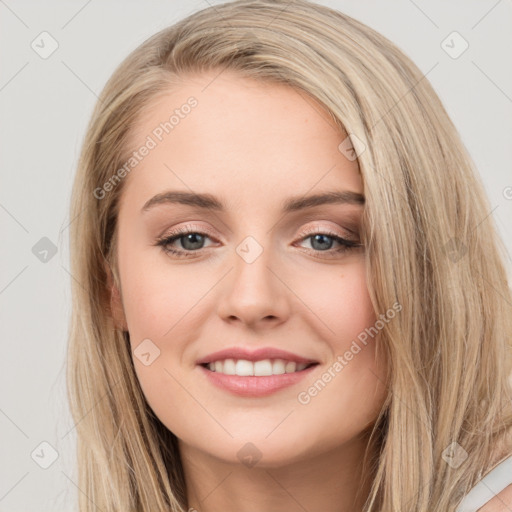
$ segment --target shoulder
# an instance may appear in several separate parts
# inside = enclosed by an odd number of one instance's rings
[[[490,501],[483,506],[484,507],[479,508],[477,512],[510,512],[512,509],[512,484],[509,485],[499,493],[493,497]]]

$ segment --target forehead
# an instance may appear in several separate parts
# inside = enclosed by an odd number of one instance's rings
[[[281,84],[265,83],[241,77],[230,71],[184,76],[178,85],[174,85],[153,100],[141,114],[132,131],[130,145],[135,151],[145,145],[151,148],[129,174],[124,193],[141,206],[149,196],[170,188],[199,192],[212,192],[225,197],[231,196],[239,205],[251,199],[270,200],[276,196],[295,195],[314,189],[344,189],[362,193],[362,183],[357,163],[346,158],[337,148],[346,136],[319,102],[303,91]]]

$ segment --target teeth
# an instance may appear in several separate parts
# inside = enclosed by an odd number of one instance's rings
[[[276,361],[275,359],[272,365],[272,373],[275,374],[284,374],[285,372],[285,367],[286,361],[281,360],[277,359]]]
[[[260,360],[262,361],[257,361],[253,363],[254,371],[254,375],[257,376],[268,376],[273,374],[273,366],[271,361],[269,360]]]
[[[234,375],[236,374],[235,369],[235,362],[233,359],[229,359],[225,361],[224,362],[224,368],[221,368],[221,372],[226,374],[229,375]]]
[[[300,371],[306,368],[307,363],[296,363],[292,361],[287,361],[280,359],[271,360],[267,359],[254,362],[246,360],[241,360],[227,359],[222,361],[216,361],[208,364],[208,368],[212,371],[228,375],[249,376],[263,376],[278,375],[286,373],[292,373]]]
[[[295,370],[299,371],[304,368],[305,368],[306,364],[302,364],[302,363],[298,365],[294,362],[288,361],[285,366],[285,372],[287,373],[291,373],[297,371]]]
[[[244,360],[238,360],[236,363],[235,367],[235,371],[236,375],[241,376],[253,376],[254,374],[254,365],[252,362]]]

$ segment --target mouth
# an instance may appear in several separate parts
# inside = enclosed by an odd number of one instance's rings
[[[243,359],[237,359],[227,358],[229,359],[217,360],[213,362],[199,364],[206,370],[220,374],[233,376],[248,377],[252,376],[257,377],[273,376],[303,372],[314,366],[316,366],[320,363],[314,362],[306,363],[293,361],[282,359],[264,359],[255,361],[251,361]]]
[[[319,363],[315,362],[307,363],[297,363],[293,361],[279,360],[265,360],[255,361],[226,359],[208,363],[202,363],[198,365],[206,380],[222,391],[245,398],[263,398],[288,388],[292,388],[296,386],[315,370]]]
[[[275,347],[261,347],[255,350],[249,350],[248,347],[232,346],[205,356],[195,362],[197,366],[203,374],[207,381],[225,392],[244,397],[251,397],[256,398],[268,396],[286,388],[292,388],[312,373],[321,362]]]

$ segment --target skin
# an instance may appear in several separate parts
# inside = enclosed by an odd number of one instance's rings
[[[478,512],[510,512],[512,509],[512,485],[509,485],[504,489],[497,495],[492,498],[489,502],[478,510]]]
[[[343,189],[363,194],[363,184],[356,161],[349,160],[337,149],[344,136],[319,104],[310,97],[287,86],[255,82],[227,71],[185,76],[182,83],[154,102],[133,129],[133,145],[138,148],[156,127],[193,95],[199,103],[130,173],[123,185],[118,222],[118,247],[120,290],[114,291],[116,323],[129,331],[133,351],[146,338],[159,348],[161,354],[147,367],[134,355],[135,369],[146,399],[160,420],[178,437],[187,484],[188,506],[201,512],[220,511],[259,512],[298,511],[353,512],[361,509],[369,487],[362,481],[361,462],[367,443],[365,432],[373,424],[385,398],[384,364],[376,358],[374,338],[307,404],[298,403],[297,394],[309,388],[346,351],[361,332],[376,322],[366,283],[364,246],[337,253],[340,244],[330,237],[323,246],[313,244],[313,229],[358,241],[363,206],[351,204],[329,204],[282,215],[282,202],[290,197]],[[212,385],[196,362],[199,358],[231,346],[282,348],[321,363],[297,384],[265,397],[239,397]],[[141,213],[147,199],[168,190],[213,194],[226,205],[224,213],[178,204],[163,204]],[[193,233],[207,233],[203,246],[188,257],[174,257],[155,243],[177,227],[189,227]],[[248,235],[254,238],[264,251],[253,263],[247,263],[235,250]],[[242,463],[236,453],[250,441],[262,456],[252,468]],[[187,241],[177,238],[171,246],[186,252]]]

